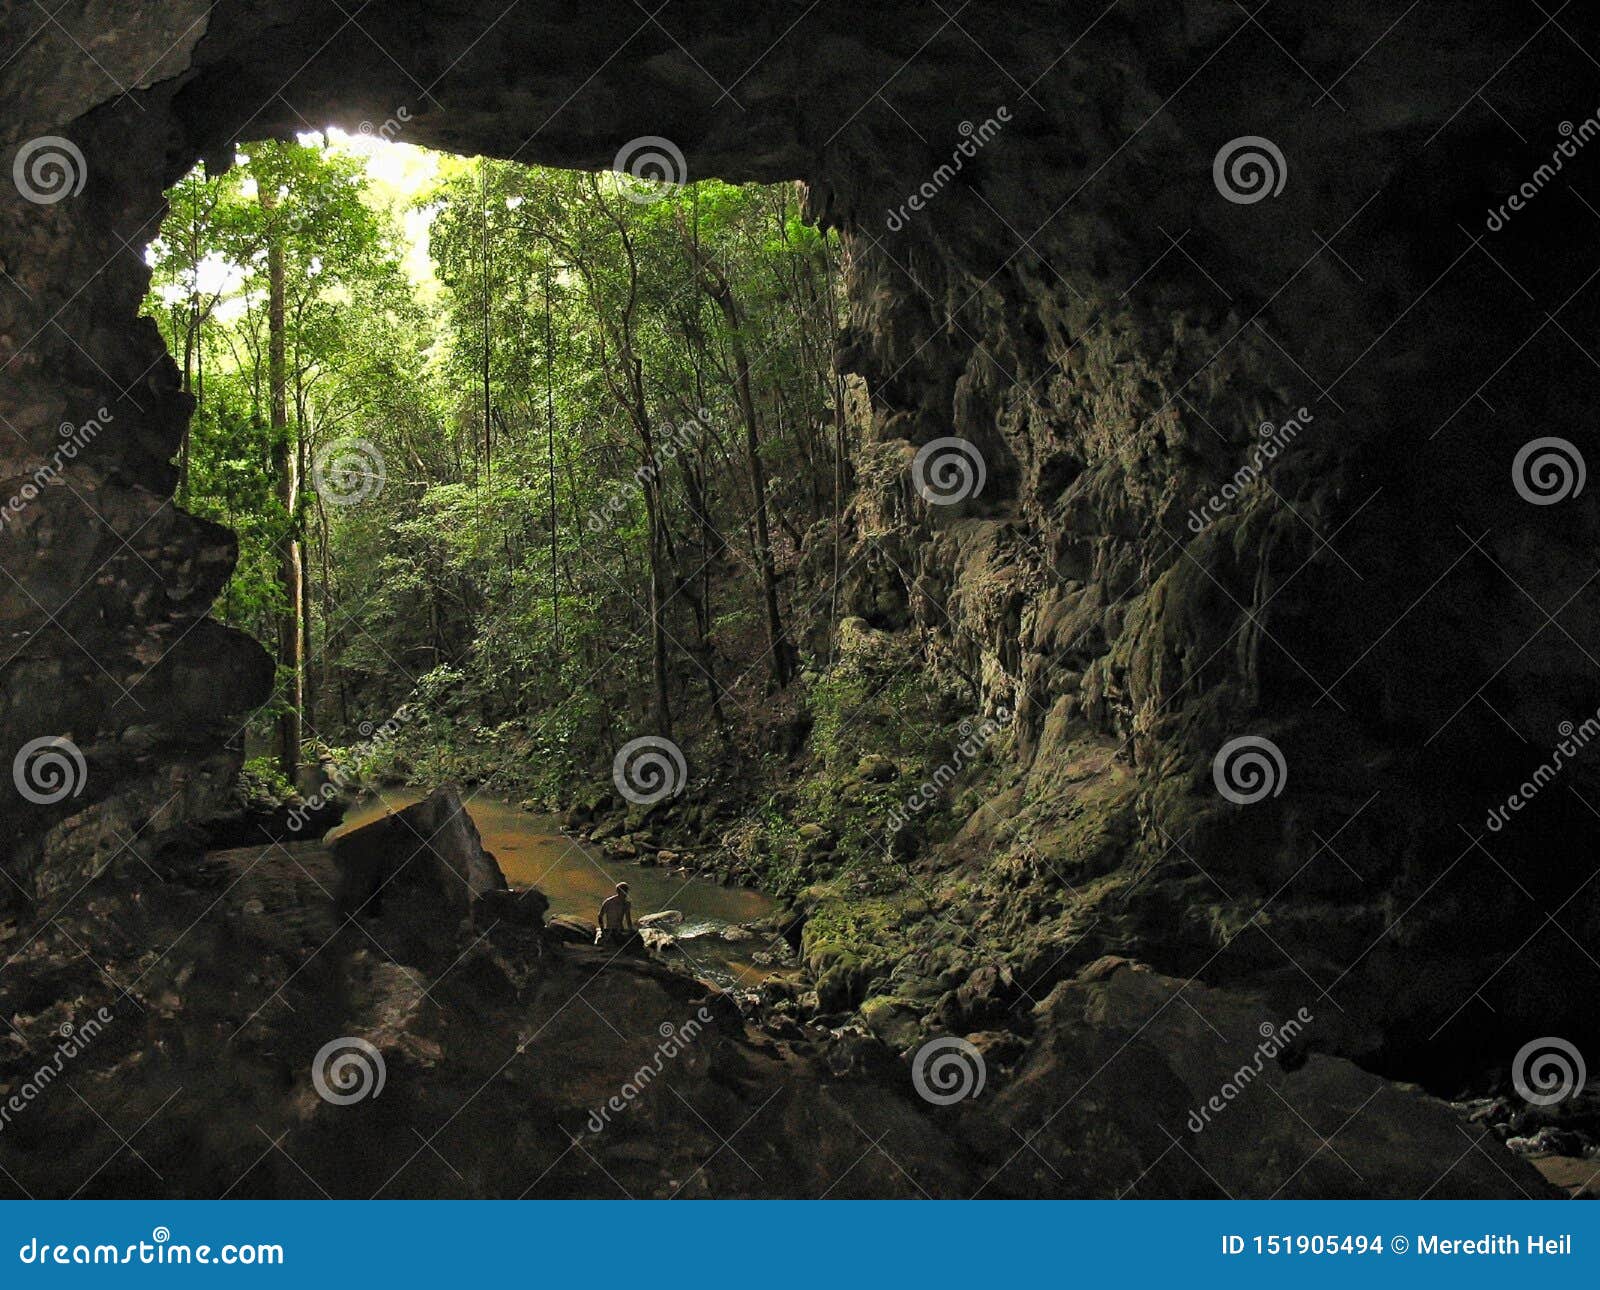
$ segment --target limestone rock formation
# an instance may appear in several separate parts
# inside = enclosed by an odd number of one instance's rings
[[[850,251],[851,326],[840,340],[854,453],[842,606],[872,630],[915,642],[928,673],[1017,714],[1014,783],[945,860],[974,915],[968,930],[1035,1000],[1103,950],[1131,951],[1160,969],[1291,999],[1308,987],[1329,1003],[1326,1050],[1442,1078],[1549,1031],[1592,1042],[1600,886],[1587,881],[1600,760],[1579,756],[1500,832],[1484,822],[1600,704],[1597,490],[1573,485],[1596,448],[1593,218],[1592,63],[1600,16],[1574,5],[1559,19],[1485,0],[1429,8],[1282,0],[1257,16],[1223,0],[1160,0],[1124,6],[975,0],[956,15],[909,3],[681,7],[653,26],[628,2],[392,3],[352,16],[311,0],[123,5],[67,0],[45,25],[25,6],[1,16],[0,135],[7,167],[38,138],[66,138],[83,160],[58,201],[0,184],[0,493],[26,499],[0,533],[0,755],[13,760],[35,739],[68,738],[84,757],[76,792],[41,803],[4,795],[6,898],[51,909],[108,866],[133,872],[225,804],[241,725],[272,679],[263,651],[206,616],[236,557],[231,535],[174,507],[172,458],[189,408],[153,325],[137,319],[164,188],[200,157],[224,165],[238,139],[404,117],[409,142],[556,164],[601,168],[641,134],[671,137],[696,175],[806,182],[814,217],[841,229]],[[1241,738],[1271,743],[1283,770],[1246,804],[1218,792],[1213,764]],[[919,452],[955,438],[983,488],[935,502],[917,484]],[[87,448],[36,485],[63,435],[98,424]],[[1255,193],[1228,164],[1241,140],[1260,140]],[[1550,437],[1565,443],[1568,485],[1538,453]]]
[[[1320,1013],[1248,1081],[1237,1073],[1262,1046],[1262,1003],[1118,962],[1094,965],[1042,1004],[1031,1051],[982,1032],[964,1040],[983,1063],[982,1078],[954,1088],[920,1056],[904,1059],[860,1029],[752,1023],[726,995],[653,960],[506,920],[470,932],[434,925],[431,939],[409,937],[389,919],[338,919],[331,896],[337,865],[328,847],[295,842],[217,854],[206,871],[177,877],[153,900],[133,876],[108,875],[85,906],[8,945],[0,1012],[12,1021],[0,1053],[0,1087],[9,1097],[0,1154],[4,1194],[218,1198],[924,1197],[1097,1197],[1167,1195],[1537,1196],[1554,1193],[1495,1137],[1430,1100],[1299,1045],[1315,1042]],[[1188,1118],[1231,1080],[1239,1093],[1197,1133]]]
[[[1037,1008],[1040,1033],[991,1111],[967,1127],[968,1136],[1006,1144],[1006,1160],[991,1184],[1017,1195],[1051,1194],[1217,1198],[1550,1198],[1554,1194],[1541,1177],[1481,1125],[1468,1126],[1448,1105],[1313,1050],[1320,1015],[1307,1006],[1288,1016],[1273,1016],[1260,1002],[1114,961],[1059,986]]]

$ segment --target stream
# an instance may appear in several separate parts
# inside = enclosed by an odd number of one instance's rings
[[[526,812],[501,799],[483,795],[466,799],[466,806],[487,850],[493,853],[512,888],[537,887],[550,899],[550,917],[567,916],[594,925],[599,905],[621,880],[628,882],[635,918],[669,909],[683,913],[683,922],[670,929],[672,943],[657,950],[668,958],[678,958],[695,974],[724,988],[752,989],[774,969],[757,963],[752,956],[770,947],[771,935],[743,930],[740,925],[771,916],[777,907],[766,895],[750,888],[724,887],[712,881],[605,857],[601,851],[562,833],[553,818]],[[383,790],[352,805],[332,838],[421,800],[426,794],[406,789]]]

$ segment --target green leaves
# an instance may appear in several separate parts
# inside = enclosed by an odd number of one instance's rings
[[[828,357],[840,319],[823,236],[801,222],[798,189],[699,181],[644,204],[629,199],[616,178],[457,157],[413,169],[434,176],[408,199],[368,180],[364,158],[316,139],[247,144],[227,175],[189,174],[169,191],[171,213],[152,248],[149,305],[198,404],[180,465],[180,502],[235,529],[241,558],[216,612],[273,644],[284,605],[278,554],[291,535],[301,544],[308,591],[307,733],[343,745],[360,721],[381,722],[406,701],[428,710],[403,733],[409,765],[427,769],[427,747],[451,742],[448,766],[476,757],[548,787],[607,763],[618,727],[647,706],[652,670],[650,605],[657,601],[667,683],[689,729],[716,726],[708,698],[729,683],[757,689],[766,673],[747,426],[752,415],[774,521],[777,577],[793,578],[799,536],[829,514],[834,466]],[[283,254],[289,445],[296,486],[287,506],[275,490],[267,373],[266,278],[269,241]],[[316,465],[326,453],[358,443],[383,462],[383,487],[347,506],[319,494]],[[751,379],[748,410],[737,385],[741,350]],[[433,276],[416,274],[423,235]]]

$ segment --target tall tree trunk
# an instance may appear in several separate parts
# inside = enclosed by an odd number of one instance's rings
[[[703,280],[709,293],[721,309],[728,326],[736,366],[735,385],[745,432],[746,456],[754,503],[753,515],[757,541],[757,552],[773,677],[778,688],[786,688],[793,676],[793,655],[782,624],[771,545],[765,470],[761,457],[759,422],[751,385],[749,357],[742,330],[742,316],[727,279],[713,264],[701,258]]]
[[[829,628],[829,666],[834,662],[837,641],[842,573],[843,513],[844,508],[846,448],[845,391],[843,377],[839,370],[838,345],[830,343],[828,347],[834,420],[832,534],[833,577],[830,595]],[[831,337],[835,316],[836,289],[832,257],[828,250],[827,237],[824,233],[821,244],[826,286],[829,333]]]
[[[291,784],[296,782],[299,765],[303,695],[303,637],[300,625],[302,602],[302,573],[296,517],[299,457],[289,435],[286,382],[285,264],[282,238],[273,218],[277,207],[277,188],[269,177],[258,183],[258,196],[267,227],[269,408],[274,472],[278,499],[284,511],[287,525],[280,545],[278,573],[283,604],[278,631],[279,664],[289,672],[283,697],[285,709],[278,718],[277,739],[280,771]]]
[[[308,728],[315,734],[317,727],[316,696],[312,673],[315,656],[313,649],[313,632],[312,577],[307,574],[314,569],[314,558],[302,532],[296,543],[299,602],[300,651],[297,673],[298,704],[303,728]],[[304,445],[302,441],[298,474],[298,478],[305,479]]]
[[[553,334],[550,271],[547,263],[543,279],[543,292],[545,339],[545,377],[548,491],[550,514],[550,578],[552,605],[553,653],[558,682],[561,670],[560,597],[558,555],[559,539],[555,445],[555,413],[553,371]]]
[[[488,158],[479,158],[481,241],[482,339],[481,370],[481,387],[483,430],[483,455],[485,479],[492,479],[493,440],[493,422],[491,404],[491,310],[489,275],[490,246],[488,214]]]
[[[669,739],[673,736],[664,616],[668,594],[665,573],[665,515],[663,510],[662,469],[654,451],[652,427],[645,395],[642,362],[631,359],[631,376],[634,401],[633,415],[644,446],[647,478],[644,491],[649,529],[649,614],[651,626],[653,687],[657,735]]]

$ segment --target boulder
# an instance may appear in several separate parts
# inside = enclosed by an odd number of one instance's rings
[[[898,777],[899,771],[895,763],[883,754],[867,754],[860,759],[856,768],[856,774],[863,781],[880,783],[892,781]]]
[[[594,925],[568,915],[562,915],[549,920],[545,929],[549,936],[560,942],[588,944],[594,942],[595,932]]]
[[[497,923],[534,928],[542,928],[550,902],[543,892],[531,887],[513,890],[498,889],[487,891],[478,896],[474,912],[475,922],[485,927]]]
[[[1561,1194],[1524,1160],[1445,1103],[1316,1050],[1320,1027],[1332,1025],[1335,1005],[1309,991],[1306,999],[1273,1002],[1158,974],[1138,965],[1104,960],[1055,988],[1033,1011],[1034,1039],[1003,1088],[972,1100],[962,1129],[976,1151],[1007,1143],[985,1194],[1015,1196],[1217,1198],[1548,1198]],[[1001,1059],[1001,1042],[974,1035],[968,1041],[984,1063]]]
[[[642,930],[648,928],[658,930],[662,930],[680,925],[684,921],[684,916],[681,911],[670,909],[644,915],[636,919],[636,926]]]
[[[336,902],[339,914],[381,914],[387,901],[402,897],[418,899],[437,910],[439,923],[451,925],[472,914],[475,901],[487,892],[506,891],[508,884],[494,857],[482,847],[480,836],[455,787],[445,785],[421,801],[335,839],[331,847],[340,872]]]
[[[1002,1068],[1011,1066],[1026,1050],[1025,1041],[1012,1031],[991,1030],[971,1033],[965,1037],[991,1067]]]
[[[816,987],[820,1009],[828,1014],[853,1010],[865,996],[869,980],[867,966],[848,954],[842,956],[819,977]]]
[[[889,996],[878,995],[867,999],[861,1006],[860,1013],[863,1021],[872,1034],[892,1048],[901,1049],[912,1043],[920,1034],[920,1013],[907,1001]]]
[[[807,822],[798,828],[797,837],[807,854],[819,856],[831,853],[837,842],[830,830],[814,822]]]

